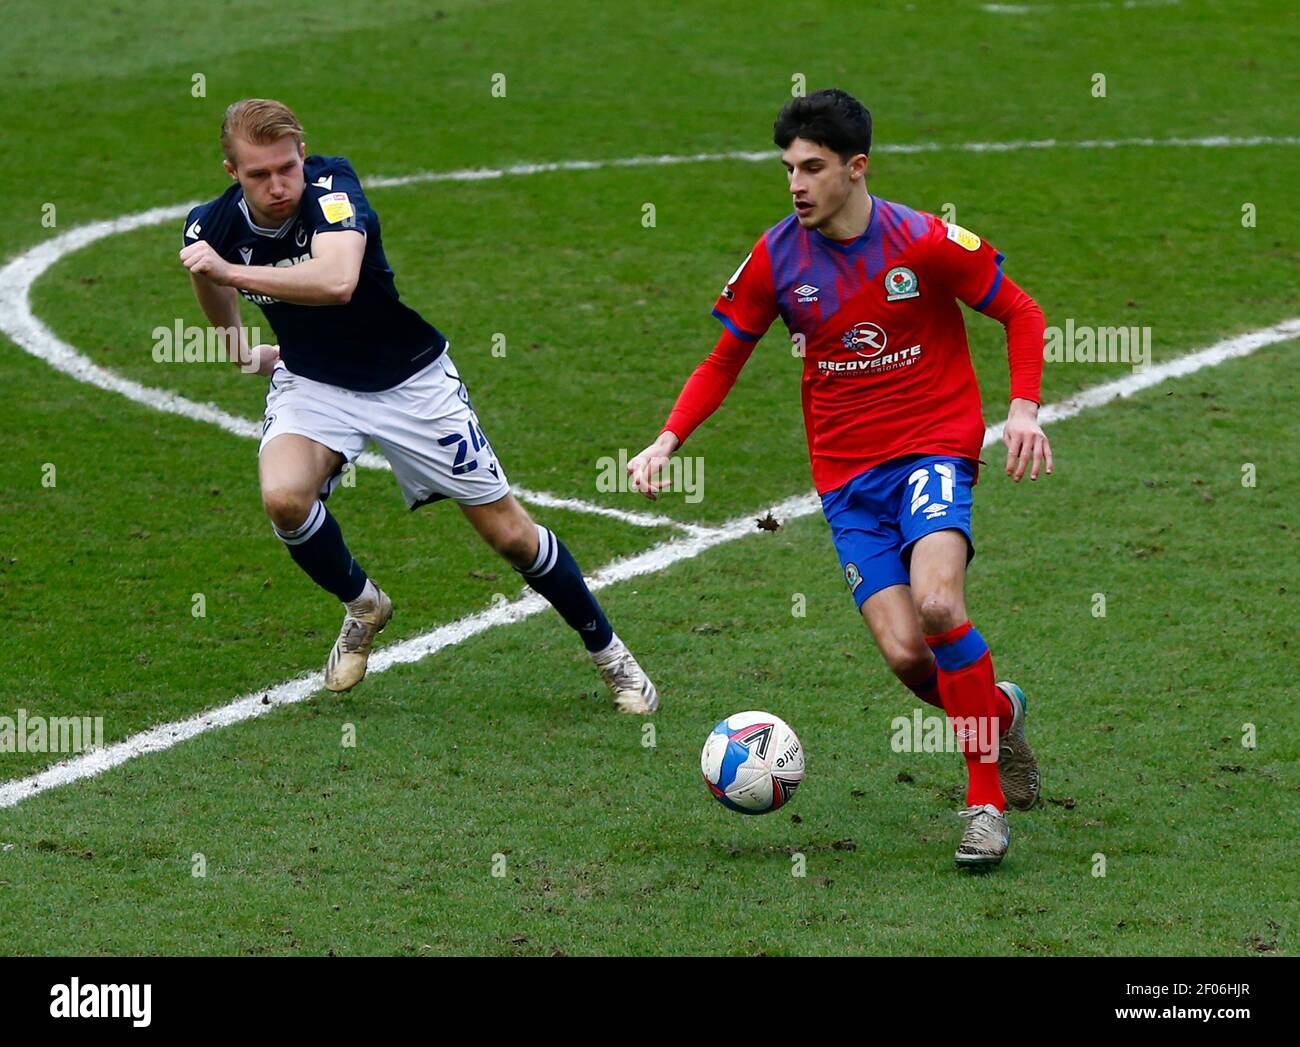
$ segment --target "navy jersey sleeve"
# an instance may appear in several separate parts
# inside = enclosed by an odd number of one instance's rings
[[[302,213],[312,234],[350,229],[366,234],[372,226],[372,212],[355,171],[345,159],[340,157],[328,159],[308,180],[305,191],[308,199]]]
[[[229,214],[232,191],[228,191],[220,197],[197,206],[188,213],[182,233],[182,246],[188,246],[201,240],[207,242],[223,257],[229,257],[231,233]]]
[[[209,228],[208,213],[211,202],[195,206],[188,214],[183,227],[182,246],[188,246],[200,240],[206,240],[210,242],[213,231]]]

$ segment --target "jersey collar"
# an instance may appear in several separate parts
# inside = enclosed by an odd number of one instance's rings
[[[846,245],[821,233],[819,229],[811,231],[818,238],[820,243],[832,250],[845,254],[859,254],[880,237],[880,200],[870,193],[871,212],[866,230],[858,237]]]
[[[268,228],[257,225],[252,219],[247,207],[245,198],[241,197],[238,201],[238,205],[250,229],[255,233],[261,236],[271,238],[282,238],[287,232],[298,216],[297,212],[289,216],[279,228]]]

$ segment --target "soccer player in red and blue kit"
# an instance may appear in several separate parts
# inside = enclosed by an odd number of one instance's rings
[[[658,439],[629,463],[632,484],[652,498],[665,487],[660,472],[670,456],[723,401],[755,346],[779,314],[803,354],[802,402],[813,477],[851,593],[889,667],[921,700],[947,711],[968,769],[964,831],[955,857],[959,866],[997,866],[1009,847],[1006,806],[1028,810],[1039,798],[1040,771],[1025,737],[1026,699],[1017,685],[995,682],[989,649],[966,615],[963,580],[974,551],[970,514],[984,432],[980,397],[958,301],[995,318],[1007,328],[1011,404],[1002,436],[1008,450],[1006,472],[1016,480],[1052,472],[1051,448],[1037,421],[1045,318],[1036,303],[1001,271],[1003,255],[967,229],[869,194],[866,182],[872,118],[862,103],[841,90],[824,90],[786,103],[773,126],[795,211],[764,234],[724,288],[713,312],[725,328],[715,348],[688,380]]]

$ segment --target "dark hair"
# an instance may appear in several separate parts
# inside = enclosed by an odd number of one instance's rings
[[[795,138],[802,138],[832,150],[845,162],[858,153],[869,154],[872,134],[872,118],[866,107],[849,93],[838,89],[823,89],[804,97],[792,98],[781,110],[774,124],[774,141],[777,146],[785,150]]]

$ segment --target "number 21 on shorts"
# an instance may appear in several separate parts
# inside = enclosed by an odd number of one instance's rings
[[[912,489],[910,504],[910,512],[913,516],[920,509],[932,500],[927,490],[931,477],[932,470],[939,480],[939,500],[947,505],[951,505],[955,499],[955,469],[951,464],[940,462],[929,466],[916,469],[909,475],[908,482]]]

